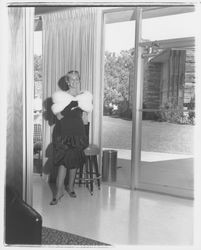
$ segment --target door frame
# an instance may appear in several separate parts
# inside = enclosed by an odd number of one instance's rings
[[[33,147],[33,109],[34,87],[34,54],[33,49],[34,43],[33,45],[34,33],[34,7],[25,8],[25,38],[24,36],[25,44],[25,75],[24,98],[24,138],[23,173],[23,198],[29,205],[33,205]]]

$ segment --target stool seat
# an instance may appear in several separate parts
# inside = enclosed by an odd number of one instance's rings
[[[98,155],[100,151],[100,149],[98,148],[99,147],[93,144],[90,144],[84,151],[86,156]]]

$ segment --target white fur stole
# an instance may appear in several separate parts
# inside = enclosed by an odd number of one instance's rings
[[[56,114],[62,111],[65,107],[69,105],[71,101],[78,101],[78,107],[80,107],[83,111],[90,112],[91,112],[93,108],[92,101],[92,95],[89,91],[85,91],[75,97],[71,95],[64,91],[58,90],[60,91],[56,91],[52,96],[52,98],[53,104],[51,108],[53,113]]]

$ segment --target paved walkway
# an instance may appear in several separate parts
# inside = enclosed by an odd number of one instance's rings
[[[184,159],[193,158],[193,155],[187,154],[173,154],[167,153],[155,152],[141,151],[141,161],[147,162],[151,162],[164,161],[169,160]],[[108,148],[104,148],[103,150],[107,150],[108,149],[117,150],[118,152],[118,158],[121,159],[131,160],[131,150],[123,149]]]
[[[189,192],[193,192],[194,184],[194,170],[193,155],[179,154],[175,154],[156,152],[152,152],[142,151],[141,154],[140,170],[140,174],[139,178],[141,183],[151,184],[155,186],[159,185],[159,186],[163,187],[165,186],[173,188],[177,188],[185,190],[192,190]],[[131,161],[131,150],[117,149],[113,149],[118,151],[118,157],[117,180],[115,185],[121,187],[125,187],[129,188],[130,179]]]

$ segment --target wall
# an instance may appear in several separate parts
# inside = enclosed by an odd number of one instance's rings
[[[186,50],[186,55],[185,72],[185,77],[184,94],[184,103],[189,103],[191,99],[195,94],[195,53],[194,49],[190,49]]]
[[[184,93],[185,73],[186,50],[171,49],[170,53],[169,62],[169,75],[168,94],[168,103],[174,108],[183,108]]]
[[[161,95],[161,103],[165,103],[164,104],[168,102],[168,91],[169,75],[169,62],[167,61],[165,62],[164,62],[162,66],[161,79],[160,89]]]
[[[144,79],[143,94],[143,102],[144,108],[152,109],[156,109],[159,108],[160,104],[160,89],[161,71],[162,67],[161,63],[148,63],[146,67],[145,65]]]
[[[181,107],[183,107],[183,103],[189,103],[191,99],[194,95],[195,73],[195,58],[193,49],[187,49],[185,53],[181,51],[171,51],[172,57],[168,57],[165,61],[153,62],[145,63],[144,73],[143,94],[143,108],[156,109],[162,106],[169,101],[172,100],[172,103],[176,103]],[[134,77],[133,73],[131,72],[129,81],[132,82]],[[186,62],[178,64],[179,60],[183,62],[184,57]],[[175,86],[178,81],[179,86]],[[132,101],[131,94],[130,99],[130,103]],[[184,69],[185,70],[184,77],[183,75]]]
[[[161,76],[162,64],[160,63],[154,63],[148,62],[150,63],[145,63],[144,70],[143,92],[143,108],[152,109],[154,109],[159,108],[160,102],[160,92]],[[134,72],[130,70],[129,79],[129,83],[130,81],[129,88],[129,107],[132,108],[133,85],[132,83],[134,80]]]
[[[8,27],[9,48],[8,65],[8,71],[7,94],[7,146],[6,169],[6,184],[14,187],[19,193],[22,198],[23,192],[23,106],[24,72],[24,33],[24,12],[23,8],[8,8],[8,16],[9,20]]]

